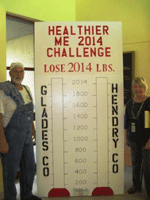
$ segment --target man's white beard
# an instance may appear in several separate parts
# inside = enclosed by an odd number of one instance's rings
[[[19,79],[15,78],[14,77],[13,82],[17,84],[21,84],[23,80],[24,79],[17,80]]]

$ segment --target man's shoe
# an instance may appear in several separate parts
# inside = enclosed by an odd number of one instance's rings
[[[32,195],[32,197],[24,199],[27,200],[42,200],[42,199],[34,195]]]
[[[130,194],[133,194],[138,191],[141,192],[141,189],[139,189],[133,185],[134,186],[131,186],[128,190],[129,195]]]

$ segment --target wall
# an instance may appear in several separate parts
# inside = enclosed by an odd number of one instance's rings
[[[4,81],[6,77],[6,67],[5,69],[6,63],[6,27],[5,23],[6,25],[6,20],[5,15],[6,15],[5,11],[1,6],[0,4],[0,45],[1,43],[0,48],[0,81]],[[2,172],[1,160],[0,158],[0,199],[2,198],[3,194],[2,195],[3,189]]]
[[[123,47],[124,51],[134,51],[135,53],[133,73],[134,76],[141,76],[146,78],[149,87],[150,89],[150,80],[149,76],[150,72],[150,66],[149,68],[150,62],[150,41],[140,42],[134,43],[135,42],[128,44],[124,44]]]
[[[6,15],[5,11],[1,6],[0,4],[0,45],[1,43],[0,48],[0,81],[4,81],[6,78],[6,74],[5,70],[7,69],[5,69],[6,63],[6,19],[5,15]]]
[[[150,40],[150,11],[149,13],[150,5],[150,1],[148,0],[104,0],[106,1],[100,0],[95,0],[94,2],[89,0],[76,0],[76,20],[79,21],[122,21],[123,39],[123,51],[135,51],[135,68],[133,72],[134,76],[144,76],[148,81],[148,85],[150,86],[149,74],[150,70],[149,68],[150,58],[150,52],[149,48]]]
[[[0,5],[3,5],[7,12],[14,13],[18,15],[24,16],[35,19],[43,21],[74,21],[75,19],[75,0],[42,0],[44,1],[38,0],[11,0],[3,1],[5,0],[0,0]]]
[[[34,46],[33,35],[30,35],[22,37],[7,41],[6,46],[6,65],[9,66],[12,62],[16,62],[18,61],[22,63],[26,67],[34,67]]]
[[[137,42],[146,41],[150,40],[150,36],[148,31],[150,30],[150,24],[149,22],[150,18],[150,14],[149,10],[150,6],[150,1],[148,0],[104,0],[106,1],[100,0],[96,0],[92,1],[88,0],[76,0],[76,20],[79,21],[121,21],[123,26],[123,44]]]

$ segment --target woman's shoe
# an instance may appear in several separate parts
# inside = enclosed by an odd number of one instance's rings
[[[129,195],[130,194],[133,194],[138,191],[141,192],[141,189],[139,189],[133,185],[134,186],[131,186],[128,190]]]

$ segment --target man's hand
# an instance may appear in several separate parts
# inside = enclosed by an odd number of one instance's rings
[[[2,120],[2,113],[0,113],[0,153],[8,153],[9,149],[8,142],[7,144],[6,138],[4,132],[4,130]]]
[[[0,143],[0,153],[8,153],[9,149],[9,147],[7,142],[4,138],[4,140],[1,140]]]
[[[36,136],[34,123],[33,121],[32,128],[32,137],[33,145],[36,145]]]

